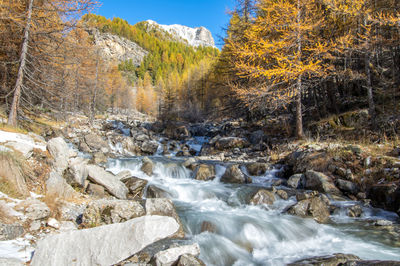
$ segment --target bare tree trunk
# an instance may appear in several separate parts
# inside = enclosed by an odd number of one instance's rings
[[[375,123],[375,114],[376,116],[375,109],[375,105],[373,97],[372,84],[371,78],[370,61],[369,53],[367,52],[365,56],[365,68],[367,79],[367,88],[368,100],[369,110],[369,114],[371,118],[373,126]]]
[[[12,105],[10,111],[8,120],[8,124],[12,126],[17,126],[17,118],[22,87],[23,84],[24,72],[26,64],[26,60],[28,49],[30,29],[31,23],[33,4],[34,0],[29,0],[28,12],[24,34],[23,43],[21,51],[20,62],[20,66],[18,71],[16,83],[14,89],[14,93]]]
[[[99,72],[99,57],[97,53],[96,58],[96,71],[95,82],[92,95],[92,100],[90,105],[89,116],[89,120],[91,126],[94,119],[96,102],[97,98],[97,92]]]
[[[296,91],[296,136],[299,140],[304,138],[303,126],[302,113],[302,102],[301,104],[302,96],[302,75],[298,75],[300,76],[297,78]],[[297,27],[298,25],[297,34],[297,50],[299,58],[298,60],[301,61],[301,53],[302,49],[301,38],[300,26],[301,20],[301,5],[300,0],[298,0],[297,3],[298,12],[297,15]]]

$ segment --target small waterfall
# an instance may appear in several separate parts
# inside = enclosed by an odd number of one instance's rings
[[[200,258],[208,265],[283,265],[300,259],[337,253],[354,254],[364,259],[400,260],[400,249],[392,246],[384,241],[381,237],[371,236],[369,229],[360,232],[356,219],[345,217],[345,209],[355,204],[355,202],[332,202],[337,205],[338,211],[332,218],[336,223],[329,225],[318,224],[313,219],[304,219],[282,213],[284,209],[296,202],[295,196],[286,200],[276,200],[272,206],[253,206],[247,204],[247,200],[259,187],[270,187],[274,180],[279,179],[275,176],[279,169],[270,170],[265,175],[252,178],[255,183],[246,185],[223,184],[219,181],[226,169],[227,165],[223,163],[214,163],[216,170],[216,179],[207,182],[195,180],[192,171],[183,167],[183,161],[177,158],[151,157],[154,163],[154,172],[152,176],[148,176],[140,170],[142,157],[137,157],[126,159],[111,159],[108,164],[108,169],[116,174],[123,170],[130,170],[133,176],[148,180],[150,184],[158,187],[166,191],[170,194],[180,216],[188,237],[199,243],[201,250]],[[392,219],[394,214],[366,208],[362,220],[383,217]],[[201,232],[204,224],[210,225],[212,230]]]

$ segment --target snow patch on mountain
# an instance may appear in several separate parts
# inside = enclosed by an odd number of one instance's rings
[[[177,24],[171,25],[165,25],[159,24],[151,19],[146,21],[149,25],[156,26],[167,32],[177,39],[187,41],[189,45],[196,47],[200,46],[215,47],[215,43],[210,31],[204,27],[193,28]]]

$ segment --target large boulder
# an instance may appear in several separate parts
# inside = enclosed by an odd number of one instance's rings
[[[198,180],[206,181],[213,180],[215,177],[215,167],[212,165],[210,165],[202,164],[198,166],[195,172],[195,179]]]
[[[375,207],[383,208],[383,209],[395,212],[400,216],[400,186],[394,183],[389,184],[377,184],[371,187],[368,193],[368,197],[371,201],[372,205]]]
[[[182,224],[174,206],[171,200],[170,199],[162,198],[150,198],[146,200],[145,207],[146,211],[146,215],[153,215],[168,216],[174,218],[180,226],[179,230],[178,230],[174,236],[174,237],[183,238],[185,235]]]
[[[346,193],[352,194],[355,195],[359,192],[359,189],[357,185],[350,181],[341,179],[337,179],[336,182],[337,187],[342,191]]]
[[[83,214],[82,221],[86,226],[96,226],[108,224],[124,222],[131,219],[145,215],[145,211],[141,204],[135,201],[121,200],[112,200],[100,199],[102,200],[91,201],[87,206]]]
[[[149,185],[147,189],[146,196],[146,198],[169,198],[171,197],[170,193],[169,193],[166,191],[153,185]]]
[[[152,216],[143,216],[126,222],[102,226],[90,229],[68,231],[58,234],[49,236],[38,242],[31,264],[33,266],[38,266],[55,265],[59,266],[80,265],[95,265],[106,266],[113,265],[135,254],[147,246],[157,241],[171,236],[176,233],[179,228],[178,224],[172,217]]]
[[[312,218],[319,223],[325,223],[329,222],[329,215],[330,217],[329,207],[326,201],[322,195],[316,195],[312,197],[304,199],[300,201],[288,209],[288,214],[296,215],[304,218],[308,217]]]
[[[42,220],[48,218],[50,215],[50,208],[43,202],[36,199],[30,199],[23,201],[17,205],[15,209],[24,213],[28,219],[33,221],[38,220]]]
[[[104,186],[109,193],[116,197],[120,199],[125,199],[127,198],[128,190],[124,183],[123,183],[114,175],[106,171],[102,168],[98,166],[94,165],[87,165],[88,175],[89,179],[97,184]]]
[[[250,202],[251,204],[256,205],[260,205],[264,204],[269,205],[273,205],[275,201],[275,194],[272,192],[264,189],[260,189],[251,197]]]
[[[46,181],[46,194],[47,196],[51,196],[55,198],[68,199],[76,198],[80,196],[79,195],[66,181],[58,172],[54,171],[50,172],[49,177]]]
[[[181,256],[187,254],[194,256],[196,256],[200,255],[200,248],[198,244],[194,243],[195,244],[175,247],[170,248],[159,252],[154,255],[155,263],[158,266],[171,266],[176,264],[180,257]]]
[[[48,141],[47,148],[49,152],[52,156],[54,160],[53,164],[53,168],[58,172],[61,174],[65,171],[68,166],[68,161],[70,157],[70,151],[68,146],[64,139],[60,137],[58,137],[52,139]]]
[[[93,133],[89,134],[84,137],[84,140],[88,147],[93,151],[98,151],[102,149],[104,147],[108,147],[108,143],[100,136]]]
[[[218,139],[215,143],[215,148],[219,150],[225,150],[237,148],[243,148],[248,146],[249,144],[247,140],[243,138],[233,137],[225,137]]]
[[[303,174],[295,174],[290,177],[287,182],[288,186],[295,189],[299,189],[304,187],[305,183],[305,178]]]
[[[238,165],[232,165],[228,167],[224,174],[221,178],[221,182],[228,183],[232,183],[241,184],[246,183],[246,178],[240,169]]]
[[[154,175],[153,174],[154,163],[147,157],[144,157],[142,160],[142,165],[140,169],[147,175],[150,176]]]
[[[339,195],[341,194],[337,187],[334,185],[332,179],[328,176],[322,173],[311,170],[310,170],[305,173],[305,188],[310,190],[314,190],[323,193],[329,193]]]

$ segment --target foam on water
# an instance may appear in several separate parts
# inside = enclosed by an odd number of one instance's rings
[[[392,260],[400,260],[400,248],[392,247],[368,237],[368,233],[364,234],[355,234],[354,230],[356,219],[351,219],[346,216],[347,220],[338,226],[334,225],[321,225],[310,219],[304,219],[281,212],[296,201],[294,196],[287,201],[277,199],[273,206],[252,206],[246,204],[247,200],[255,191],[257,186],[268,187],[273,180],[278,179],[275,175],[278,170],[271,170],[264,176],[253,178],[257,184],[247,185],[240,185],[224,184],[219,181],[226,168],[223,163],[216,164],[216,178],[212,181],[205,182],[192,179],[193,172],[183,167],[181,160],[162,157],[152,157],[155,164],[153,176],[148,176],[140,171],[142,157],[136,157],[129,159],[110,160],[108,165],[110,171],[116,174],[123,170],[130,170],[134,176],[148,180],[150,184],[161,188],[170,193],[184,226],[187,236],[198,242],[201,248],[201,259],[208,265],[283,265],[300,259],[337,253],[353,254],[365,259]],[[365,209],[364,218],[387,218],[394,214],[373,209]],[[201,232],[202,225],[205,221],[215,225],[215,232]],[[344,209],[355,204],[354,202],[333,202],[340,208]],[[344,217],[344,213],[338,213],[336,217]]]

